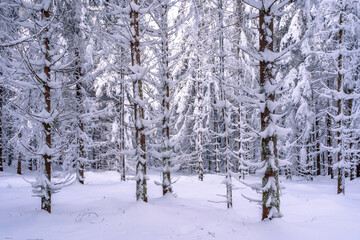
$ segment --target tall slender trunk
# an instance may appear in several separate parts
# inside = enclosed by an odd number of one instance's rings
[[[51,214],[51,193],[50,189],[47,185],[46,188],[46,196],[42,196],[42,209],[47,211]],[[45,154],[43,156],[45,167],[45,176],[50,183],[51,181],[51,155]],[[46,110],[49,114],[51,110],[51,101],[50,99],[51,95],[50,88],[47,83],[44,85],[45,93],[45,98]],[[51,148],[51,127],[50,123],[43,123],[44,130],[45,134],[45,138],[46,144],[49,149]],[[49,76],[49,72],[45,71],[45,73]]]
[[[327,138],[327,147],[332,147],[332,137],[331,130],[332,126],[331,121],[331,117],[328,113],[326,116]],[[334,177],[334,172],[332,168],[333,162],[333,157],[330,151],[328,150],[327,149],[326,153],[328,168],[328,175],[330,175],[333,180]],[[331,105],[331,101],[329,99],[329,106]]]
[[[136,199],[146,202],[148,201],[147,194],[146,166],[146,139],[144,131],[145,129],[143,123],[144,116],[143,99],[142,79],[137,78],[133,80],[134,107],[135,132],[136,156],[137,154],[136,173],[137,177],[136,184]],[[132,8],[130,13],[132,38],[131,41],[131,62],[132,66],[141,67],[141,57],[140,43],[139,18],[139,14],[138,10]],[[138,5],[138,0],[133,0],[134,5]]]
[[[198,179],[203,182],[204,174],[204,170],[203,151],[202,147],[203,141],[203,133],[201,129],[202,127],[203,122],[202,115],[202,105],[201,107],[202,101],[202,85],[199,79],[197,81],[197,103],[196,103],[198,110],[198,115],[196,118],[196,125],[198,130],[196,142],[197,157],[198,167],[197,169],[198,173]],[[201,72],[197,75],[200,76]]]
[[[22,163],[22,156],[21,152],[18,152],[18,157],[17,170],[17,174],[21,175],[22,173],[22,165],[21,167]],[[22,136],[21,132],[18,134],[19,140],[19,142]]]
[[[306,175],[306,179],[309,180],[313,181],[313,157],[311,149],[312,141],[312,137],[311,134],[309,138],[306,142]]]
[[[226,186],[227,208],[232,208],[233,203],[232,200],[232,186],[231,165],[230,161],[231,159],[230,153],[231,155],[230,142],[230,131],[228,123],[229,119],[228,118],[228,110],[226,101],[225,90],[225,57],[224,34],[224,29],[225,31],[224,22],[224,15],[223,2],[222,0],[218,0],[218,16],[219,46],[219,79],[220,97],[222,120],[224,141],[225,145],[223,152],[223,155],[225,155],[225,163],[226,177],[225,184]]]
[[[198,179],[203,182],[204,174],[204,168],[203,135],[203,81],[204,75],[202,67],[203,67],[203,59],[201,59],[203,55],[203,46],[202,46],[204,38],[204,6],[201,0],[197,0],[195,8],[195,22],[197,34],[196,49],[196,55],[195,70],[196,68],[194,85],[195,91],[195,124],[194,129],[196,133],[195,146],[197,157],[197,167]]]
[[[169,154],[171,149],[170,144],[170,130],[169,126],[170,122],[170,91],[169,86],[170,82],[169,61],[168,59],[169,55],[169,51],[168,40],[169,42],[168,33],[168,4],[166,1],[161,7],[161,25],[162,23],[161,30],[161,48],[162,56],[161,61],[164,75],[162,76],[164,81],[162,90],[163,92],[162,107],[164,115],[162,123],[162,131],[164,142],[164,150],[167,155],[162,158],[163,163],[162,180],[163,195],[168,193],[172,193],[171,177],[170,168],[170,158]]]
[[[350,152],[349,157],[349,161],[351,165],[350,168],[350,180],[354,180],[356,176],[356,166],[355,155],[352,150],[353,148],[354,143],[353,142],[353,134],[351,131],[350,135],[350,139],[349,148]],[[348,116],[351,117],[352,115],[352,113],[353,99],[349,99],[347,104],[348,112]],[[348,123],[350,128],[352,127],[351,124],[351,122]],[[352,90],[349,90],[349,94],[352,94]]]
[[[164,166],[163,175],[163,180],[162,184],[163,190],[163,196],[167,193],[172,193],[171,179],[170,170],[170,158],[170,156],[163,157],[163,168]],[[165,150],[167,154],[169,153],[170,149],[170,137],[169,120],[169,116],[165,116],[163,120],[163,132],[165,139]],[[166,98],[163,99],[163,107],[167,113],[168,113],[170,109],[169,107],[170,105],[168,101],[169,99],[170,94],[169,90],[169,86],[170,85],[166,84],[165,89],[166,94]],[[169,77],[169,73],[165,74]]]
[[[219,140],[217,135],[218,131],[218,119],[217,113],[217,103],[216,96],[215,96],[214,97],[214,107],[213,111],[214,117],[214,126],[215,137],[214,142],[215,140],[214,147],[214,157],[215,169],[215,173],[218,174],[220,173],[220,169],[219,162],[220,162],[219,155]],[[215,95],[215,89],[214,90],[214,95]]]
[[[244,158],[245,153],[243,152],[244,146],[245,145],[242,141],[242,131],[243,126],[241,125],[242,121],[242,108],[243,110],[242,105],[243,106],[241,102],[239,102],[237,111],[238,117],[237,121],[238,121],[237,127],[238,133],[238,151],[239,149],[238,158],[239,158],[237,171],[238,169],[239,173],[239,178],[245,178],[245,169],[243,169],[244,166],[242,162]],[[236,20],[236,25],[235,25],[237,37],[236,39],[236,43],[240,46],[241,44],[240,40],[241,38],[241,34],[244,23],[243,21],[244,17],[244,13],[243,4],[242,0],[238,0],[235,2]],[[236,49],[236,59],[239,65],[237,71],[237,83],[239,87],[241,86],[242,82],[243,74],[243,70],[241,64],[241,54],[240,49],[238,46]]]
[[[78,115],[79,115],[77,120],[78,122],[78,127],[80,131],[80,133],[78,137],[78,149],[79,153],[77,163],[76,169],[77,173],[77,178],[80,184],[84,184],[84,169],[85,163],[84,165],[85,154],[84,145],[84,141],[81,135],[84,133],[84,125],[80,115],[83,113],[82,107],[83,97],[82,90],[82,86],[80,82],[79,82],[82,75],[81,61],[80,57],[80,53],[78,48],[76,48],[75,51],[75,56],[76,60],[75,64],[76,68],[75,73],[74,72],[76,83],[77,81],[76,88],[77,110]]]
[[[266,133],[267,128],[272,124],[271,115],[275,113],[274,109],[270,108],[269,104],[272,104],[275,100],[275,91],[269,91],[268,87],[272,85],[274,80],[273,74],[274,70],[274,63],[268,61],[265,59],[260,62],[260,75],[259,79],[260,85],[260,94],[263,94],[263,102],[265,106],[261,113],[261,131],[265,133],[261,138],[261,159],[264,163],[266,167],[265,173],[262,180],[263,193],[262,194],[262,220],[280,216],[280,199],[278,175],[279,173],[279,166],[277,156],[277,138],[276,134],[272,134]],[[269,52],[273,52],[274,21],[270,11],[272,10],[263,8],[259,12],[259,53]]]
[[[45,109],[51,115],[51,89],[49,83],[51,79],[49,66],[45,65],[43,69],[44,73],[45,73],[46,79],[43,84],[44,91]],[[51,191],[47,183],[46,185],[45,194],[42,198],[41,208],[47,212],[51,213]],[[45,168],[44,174],[48,181],[51,182],[51,160],[52,156],[46,153],[43,156]],[[43,122],[42,124],[44,129],[45,137],[45,142],[48,148],[51,149],[51,130],[52,132],[51,126],[49,122]],[[49,38],[47,37],[48,29],[45,29],[44,36],[43,43],[45,47],[45,59],[50,62],[51,61],[49,51],[50,51],[49,44]],[[42,9],[42,16],[43,20],[48,20],[50,17],[50,11],[48,10]]]
[[[121,111],[120,116],[120,151],[122,152],[120,156],[121,166],[121,181],[125,181],[126,179],[126,168],[125,155],[123,152],[125,149],[125,87],[123,81],[120,86],[121,89],[120,104]],[[121,79],[123,80],[123,70],[121,75],[122,75]]]
[[[337,89],[338,93],[344,92],[343,91],[343,86],[342,88],[343,80],[343,72],[342,74],[343,66],[343,57],[341,53],[341,50],[343,38],[343,32],[342,28],[343,18],[343,14],[344,13],[340,12],[339,21],[339,25],[340,29],[339,32],[339,46],[340,52],[338,58],[338,70]],[[341,149],[339,149],[337,155],[337,159],[339,163],[344,161],[344,157],[342,152],[343,148],[343,138],[342,140],[343,134],[343,121],[341,116],[339,120],[337,123],[338,127],[337,136],[337,147]],[[345,194],[345,170],[343,164],[341,165],[343,166],[338,166],[338,178],[337,193],[340,194],[342,193]],[[339,117],[342,113],[342,101],[340,97],[337,101],[338,115]],[[340,1],[340,4],[342,4],[342,1]]]
[[[126,178],[126,163],[124,151],[125,149],[125,81],[125,71],[123,65],[122,65],[119,72],[120,78],[120,83],[119,85],[120,89],[119,102],[117,105],[117,112],[119,120],[119,138],[117,141],[116,148],[117,146],[119,153],[120,151],[119,158],[118,160],[117,158],[117,170],[120,174],[120,180],[125,182]],[[122,47],[120,47],[120,54],[121,52],[120,59],[121,61],[125,61],[126,57],[125,54],[125,49]]]
[[[319,124],[319,120],[320,119],[316,118],[315,123],[315,130],[314,128],[315,133],[316,149],[316,168],[317,172],[316,172],[318,176],[321,175],[321,162],[320,145],[320,139]]]
[[[238,162],[238,166],[237,169],[239,172],[239,178],[241,178],[245,179],[245,169],[243,169],[243,163],[241,162],[243,159],[243,154],[242,150],[243,148],[241,138],[242,138],[241,129],[242,128],[241,123],[241,103],[239,103],[237,114],[238,114],[238,120],[237,118],[238,124],[237,126],[238,130],[238,152],[239,150],[238,156],[239,160],[236,162]]]

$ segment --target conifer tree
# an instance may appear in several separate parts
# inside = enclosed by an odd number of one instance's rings
[[[156,70],[152,72],[154,80],[153,84],[157,91],[153,98],[159,103],[159,110],[154,116],[154,125],[156,126],[160,141],[155,143],[154,153],[153,155],[162,162],[161,166],[162,176],[162,183],[163,195],[173,192],[172,187],[171,170],[173,167],[177,158],[174,152],[174,145],[177,143],[173,136],[175,132],[173,118],[174,114],[173,109],[174,109],[173,102],[175,90],[179,82],[174,76],[174,73],[179,61],[181,53],[175,46],[174,40],[178,29],[185,19],[180,12],[173,23],[169,17],[169,13],[179,1],[163,0],[159,0],[154,3],[154,9],[151,15],[156,27],[150,31],[156,42],[153,52],[154,51],[157,64]]]
[[[14,57],[13,67],[17,69],[19,80],[13,81],[17,91],[19,103],[14,103],[14,108],[13,113],[20,117],[18,122],[20,126],[16,132],[17,140],[24,148],[24,156],[31,154],[36,159],[38,167],[37,168],[36,181],[31,183],[33,188],[33,193],[41,198],[41,208],[51,214],[52,194],[55,193],[71,179],[68,179],[63,181],[53,180],[53,174],[52,165],[58,162],[60,150],[61,136],[57,135],[57,129],[61,124],[61,119],[63,115],[64,105],[61,94],[62,78],[55,78],[55,73],[63,72],[67,65],[64,61],[64,56],[66,52],[60,40],[59,23],[54,21],[55,17],[62,18],[61,14],[55,2],[50,0],[45,0],[37,3],[21,2],[19,6],[22,8],[26,29],[25,34],[30,34],[35,33],[25,41],[21,41],[22,46],[13,51]],[[34,144],[23,140],[21,139],[34,139]],[[25,124],[27,120],[30,124]],[[26,132],[26,136],[22,135]]]
[[[325,66],[328,74],[324,75],[326,81],[323,89],[323,97],[329,101],[330,105],[327,112],[328,118],[327,131],[335,137],[332,145],[327,145],[328,158],[337,161],[332,164],[332,171],[337,174],[337,194],[345,194],[345,180],[346,174],[351,168],[351,163],[356,151],[353,144],[356,133],[354,128],[354,124],[357,118],[356,109],[353,108],[353,101],[358,98],[358,93],[354,92],[355,88],[355,78],[357,69],[351,64],[357,61],[358,57],[355,53],[359,47],[354,34],[359,30],[359,22],[352,17],[357,13],[358,4],[352,1],[342,0],[340,1],[324,1],[320,2],[319,19],[316,26],[319,30],[317,35],[322,39],[326,39],[325,44],[319,44],[320,54],[323,59],[327,59]]]
[[[142,66],[141,55],[142,51],[140,29],[141,25],[140,21],[143,15],[141,9],[145,7],[145,2],[140,2],[137,0],[132,0],[130,3],[130,37],[131,59],[131,65],[130,69],[132,72],[131,77],[133,84],[133,102],[134,114],[135,142],[134,149],[135,147],[136,173],[136,199],[146,202],[148,201],[147,190],[147,178],[146,174],[147,168],[146,161],[147,151],[146,147],[145,118],[145,108],[144,93],[143,89],[144,85],[144,77],[146,68]]]
[[[260,114],[260,123],[261,129],[259,133],[261,140],[261,161],[260,170],[263,174],[261,187],[253,187],[262,193],[262,220],[281,217],[280,208],[280,194],[279,175],[280,167],[288,163],[279,160],[278,149],[278,145],[279,137],[287,133],[289,131],[279,126],[279,120],[281,120],[278,98],[276,91],[280,87],[278,82],[276,81],[277,65],[280,59],[294,47],[291,46],[281,52],[277,52],[274,48],[274,37],[277,33],[274,24],[275,16],[280,15],[283,8],[289,4],[289,0],[280,1],[274,0],[265,0],[253,1],[245,0],[244,3],[259,11],[257,15],[258,19],[259,48],[256,53],[244,48],[241,48],[259,62],[259,70],[258,74],[259,84],[259,91],[257,94],[259,100]]]

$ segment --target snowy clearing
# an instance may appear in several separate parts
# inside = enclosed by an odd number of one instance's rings
[[[326,178],[318,177],[312,182],[297,180],[290,181],[281,179],[286,188],[281,199],[281,207],[284,218],[261,222],[260,206],[243,199],[242,194],[256,198],[256,193],[238,183],[234,184],[242,189],[234,191],[234,209],[226,210],[226,204],[209,202],[224,200],[216,194],[225,194],[225,187],[221,182],[224,177],[215,175],[205,175],[204,182],[199,182],[196,176],[181,176],[174,187],[177,197],[162,197],[161,188],[153,183],[159,179],[159,174],[153,171],[149,175],[149,204],[135,201],[135,181],[120,182],[118,172],[86,172],[86,186],[75,183],[54,195],[51,215],[40,209],[40,199],[32,196],[30,184],[25,181],[22,176],[7,172],[0,172],[0,239],[117,239],[121,240],[142,239],[152,240],[169,239],[222,239],[227,240],[254,239],[328,239],[358,240],[360,232],[360,179],[347,183],[346,196],[336,195],[336,180],[330,181]],[[248,182],[258,181],[255,177],[247,177]],[[28,180],[32,179],[30,175],[25,175]]]

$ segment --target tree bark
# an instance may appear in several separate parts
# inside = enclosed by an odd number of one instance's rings
[[[218,174],[220,173],[220,169],[219,162],[220,162],[219,155],[219,143],[218,136],[215,136],[214,151],[215,152],[214,157],[215,169],[215,173]],[[214,111],[213,109],[214,116],[214,120],[217,119],[217,106],[216,96],[214,96]],[[214,121],[214,131],[216,135],[218,132],[218,121]],[[214,89],[214,93],[215,95],[215,91]]]
[[[125,149],[125,87],[123,82],[122,82],[120,88],[121,88],[120,105],[121,110],[120,119],[120,147],[121,152],[120,159],[122,167],[121,170],[121,181],[125,181],[126,177],[126,167],[125,156],[123,152]],[[124,80],[123,73],[120,75],[122,75],[121,79]]]
[[[121,65],[119,73],[120,77],[120,85],[119,83],[120,90],[119,101],[117,105],[117,112],[119,120],[119,138],[116,142],[117,147],[119,152],[119,159],[117,159],[117,170],[120,174],[120,180],[125,182],[126,178],[126,163],[124,151],[125,149],[125,80],[124,75],[125,77],[125,71],[123,65]],[[126,60],[125,51],[124,47],[120,47],[120,61],[123,62]]]
[[[161,32],[161,50],[162,54],[161,63],[164,72],[163,81],[164,79],[163,87],[162,92],[163,90],[162,107],[164,116],[162,123],[162,131],[164,143],[164,150],[167,155],[162,158],[163,164],[162,181],[163,195],[166,195],[168,193],[172,193],[171,175],[170,168],[170,156],[168,156],[171,150],[170,145],[170,130],[169,126],[170,122],[170,90],[169,86],[171,78],[170,79],[169,60],[168,61],[169,53],[169,48],[168,44],[169,40],[168,33],[168,3],[165,1],[163,5],[161,5]]]
[[[356,177],[356,166],[355,155],[352,151],[354,143],[353,142],[353,133],[351,133],[350,136],[349,150],[350,150],[349,158],[350,166],[350,180],[354,180]],[[349,99],[347,104],[348,112],[348,116],[351,117],[352,115],[352,113],[353,99]],[[349,90],[349,94],[352,94],[352,90]],[[351,129],[351,122],[349,122],[349,126]]]
[[[320,141],[319,124],[319,119],[316,119],[315,124],[315,132],[316,150],[316,163],[317,175],[320,176],[322,171],[321,170],[321,162],[320,145]]]
[[[21,167],[22,161],[22,157],[21,152],[18,152],[18,157],[17,170],[17,174],[21,175],[22,173],[21,168],[22,170],[22,165]],[[22,136],[21,132],[18,134],[19,140],[19,142]]]
[[[138,79],[133,80],[134,106],[135,132],[136,145],[137,157],[136,170],[136,174],[138,178],[136,181],[136,196],[137,200],[148,201],[147,195],[146,164],[146,138],[144,132],[145,129],[142,121],[145,117],[144,113],[144,109],[142,105],[143,95],[142,83],[142,79]],[[131,42],[131,62],[132,66],[141,66],[140,42],[139,21],[139,14],[136,9],[131,9],[130,16],[131,21],[132,19],[131,26],[132,37]],[[138,5],[138,0],[133,0],[134,4]],[[141,104],[138,103],[140,99]]]
[[[80,184],[84,184],[84,165],[85,167],[84,160],[85,156],[84,145],[84,141],[82,137],[81,136],[84,132],[84,125],[82,121],[81,117],[82,116],[78,116],[78,127],[80,131],[80,136],[78,136],[78,146],[79,156],[78,154],[79,159],[77,161],[77,178]],[[76,69],[74,75],[76,82],[76,91],[77,107],[77,111],[78,115],[80,115],[83,113],[82,106],[83,97],[82,90],[82,86],[80,82],[80,78],[82,75],[81,61],[80,57],[80,53],[78,48],[76,48],[75,51],[75,56],[76,60],[75,63]]]
[[[332,126],[331,122],[331,118],[329,114],[327,114],[326,117],[327,136],[327,147],[332,147],[332,137],[331,130]],[[332,180],[334,177],[334,173],[332,168],[333,162],[333,158],[329,150],[326,150],[326,154],[328,166],[328,175],[330,175]],[[329,107],[331,103],[330,102],[332,101],[329,101]]]
[[[261,159],[264,163],[266,167],[265,173],[262,180],[263,193],[262,194],[262,220],[269,219],[280,216],[280,199],[278,175],[279,173],[279,166],[277,156],[277,137],[275,133],[271,135],[267,134],[261,137]],[[271,115],[275,113],[274,109],[270,110],[269,104],[275,101],[275,91],[270,91],[270,93],[267,85],[272,85],[274,80],[273,74],[274,70],[274,63],[265,59],[260,62],[260,74],[259,78],[260,88],[260,92],[264,97],[262,102],[265,106],[261,113],[261,131],[265,132],[270,125],[271,121]],[[273,48],[274,24],[273,17],[271,14],[271,8],[265,9],[263,6],[259,13],[259,53],[269,52],[273,52]],[[268,187],[268,182],[272,180],[271,187]],[[271,162],[271,160],[275,165],[273,169]]]
[[[343,122],[342,117],[340,118],[337,124],[339,129],[338,128],[337,135],[337,147],[341,149],[339,151],[338,149],[337,158],[338,162],[342,162],[344,161],[344,157],[342,152],[343,148],[342,146],[343,142],[342,143],[343,132],[342,128],[343,126]],[[343,166],[338,166],[338,179],[337,194],[345,194],[345,170]],[[343,57],[341,53],[340,53],[338,57],[338,70],[337,89],[338,93],[344,92],[343,91],[342,83],[343,77],[343,72],[342,74],[343,64]],[[340,26],[339,35],[339,49],[341,48],[343,39],[343,32],[342,28],[343,18],[343,14],[344,13],[340,12],[339,21],[339,28]],[[337,101],[338,115],[339,117],[342,113],[342,101],[340,97]],[[340,4],[342,4],[342,1],[340,1]]]
[[[197,85],[197,101],[198,113],[197,120],[196,124],[198,129],[196,144],[197,153],[198,161],[198,179],[203,182],[204,174],[204,165],[202,149],[203,139],[203,135],[202,130],[198,130],[202,128],[202,122],[203,120],[201,114],[202,116],[202,105],[201,107],[202,101],[202,85],[199,79],[198,78]],[[198,76],[201,75],[199,72]],[[201,70],[198,71],[200,72]]]
[[[50,115],[51,111],[51,89],[49,83],[51,79],[49,66],[45,65],[43,70],[46,76],[46,79],[43,84],[44,90],[45,109]],[[46,184],[45,194],[42,198],[41,209],[51,213],[51,191],[48,185]],[[44,171],[45,170],[44,174],[48,181],[51,182],[51,155],[45,154],[43,154],[44,163],[45,167]],[[42,124],[44,129],[45,135],[45,142],[48,148],[51,149],[51,126],[49,122],[43,122]],[[46,37],[42,40],[45,47],[45,59],[50,62],[51,61],[49,51],[50,51],[49,44],[49,38],[47,37],[48,29],[45,29],[44,34]],[[50,11],[48,10],[42,9],[42,18],[48,20],[50,17]]]

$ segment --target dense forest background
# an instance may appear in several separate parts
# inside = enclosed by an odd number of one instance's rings
[[[360,2],[350,0],[103,0],[1,0],[0,8],[0,171],[6,171],[7,167],[16,166],[18,174],[28,171],[36,171],[36,181],[32,182],[33,192],[42,199],[42,209],[51,212],[51,195],[73,181],[86,182],[86,172],[97,169],[118,171],[123,182],[129,174],[136,182],[136,199],[148,201],[146,169],[158,169],[162,174],[159,184],[165,194],[173,192],[172,172],[178,171],[184,174],[197,174],[200,181],[209,173],[224,174],[228,209],[232,206],[232,180],[237,179],[246,184],[246,174],[258,174],[263,180],[250,186],[262,194],[263,219],[280,216],[279,175],[303,177],[309,181],[320,175],[338,179],[337,193],[345,193],[345,178],[355,179],[360,176],[359,152],[360,148],[359,116],[360,98],[360,40]]]

